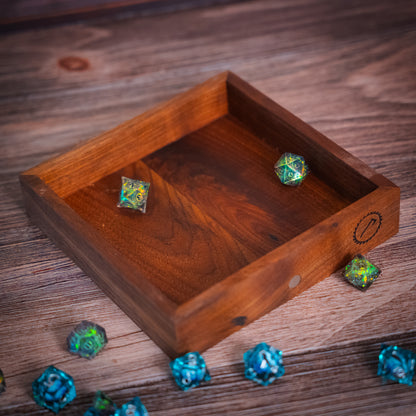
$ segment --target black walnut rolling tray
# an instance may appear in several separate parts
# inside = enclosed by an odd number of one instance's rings
[[[347,263],[355,254],[367,252],[396,233],[399,225],[399,188],[327,138],[230,72],[225,72],[64,154],[22,173],[20,177],[27,211],[32,220],[69,256],[171,357],[195,350],[202,351],[310,287]],[[117,208],[122,175],[151,182],[147,214]],[[304,157],[312,171],[298,188],[283,186],[273,172],[274,164],[283,152],[296,153]]]

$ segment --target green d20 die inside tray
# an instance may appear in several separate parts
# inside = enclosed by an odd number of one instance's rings
[[[318,282],[345,264],[357,253],[365,253],[397,232],[399,220],[399,188],[232,73],[225,72],[62,155],[22,173],[20,177],[28,214],[50,237],[69,256],[171,357],[195,350],[202,351]],[[274,165],[284,151],[303,155],[311,171],[303,183],[295,188],[282,185],[274,173]],[[151,182],[146,215],[117,207],[122,176]]]

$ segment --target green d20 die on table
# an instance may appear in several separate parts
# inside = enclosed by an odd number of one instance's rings
[[[140,211],[140,212],[145,213],[146,209],[148,194],[150,183],[138,180],[131,179],[123,176],[122,179],[122,189],[121,187],[119,202],[117,206],[121,208],[128,208]]]
[[[366,289],[377,279],[381,272],[378,268],[369,261],[362,255],[358,254],[352,261],[345,266],[344,277],[353,285],[358,288],[362,290]]]

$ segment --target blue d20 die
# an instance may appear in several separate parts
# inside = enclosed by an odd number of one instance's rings
[[[202,356],[197,352],[191,352],[174,360],[170,364],[173,376],[177,385],[184,391],[197,386],[202,382],[209,381],[211,378],[205,362]]]
[[[73,379],[70,375],[50,365],[41,376],[32,383],[33,396],[36,403],[41,406],[57,413],[73,400],[76,396],[76,392]]]
[[[282,352],[263,342],[259,344],[254,348],[248,351],[244,354],[245,372],[245,377],[258,383],[264,386],[268,385],[283,375],[285,371],[284,369],[282,357]]]
[[[149,415],[145,407],[141,401],[139,397],[135,397],[130,401],[125,404],[119,409],[117,411],[115,416],[147,416]]]
[[[412,385],[412,380],[415,373],[416,357],[416,353],[396,346],[390,346],[382,344],[379,356],[378,372],[377,374],[382,377],[403,384]]]

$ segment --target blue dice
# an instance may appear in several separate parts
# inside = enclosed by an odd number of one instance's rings
[[[115,415],[118,416],[147,416],[149,415],[145,407],[142,403],[139,397],[135,397],[130,401],[125,404],[119,409],[117,410]]]
[[[202,382],[209,381],[211,378],[205,362],[202,356],[197,352],[190,352],[183,356],[176,359],[170,363],[170,365],[176,384],[184,391],[197,386]]]
[[[36,403],[41,406],[50,410],[55,413],[57,413],[73,400],[76,396],[76,392],[73,379],[70,375],[50,365],[41,376],[32,383],[33,396]]]
[[[104,393],[100,391],[97,391],[94,399],[93,406],[88,409],[84,414],[84,416],[115,416],[117,408],[116,404]]]
[[[406,350],[396,346],[390,346],[382,344],[379,356],[378,372],[377,374],[382,377],[403,384],[412,385],[412,380],[415,373],[416,355],[413,351]]]
[[[245,377],[264,386],[266,386],[282,376],[285,372],[282,357],[282,352],[263,342],[259,344],[254,348],[249,350],[244,354],[245,372]]]

